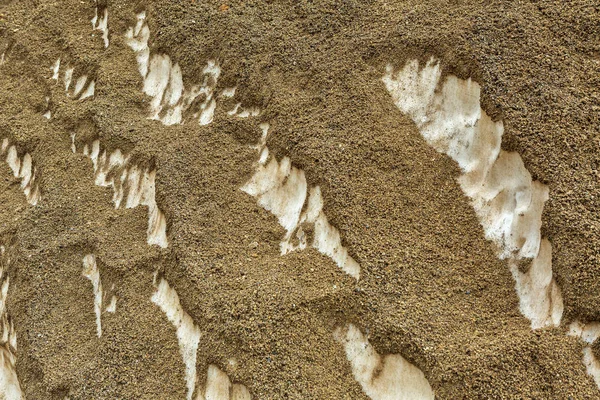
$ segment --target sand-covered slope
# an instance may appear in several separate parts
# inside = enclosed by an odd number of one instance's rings
[[[0,398],[15,399],[480,399],[599,399],[600,353],[598,346],[600,316],[600,10],[595,2],[337,1],[238,1],[0,0],[0,256]]]

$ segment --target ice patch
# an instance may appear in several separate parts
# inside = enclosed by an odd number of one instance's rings
[[[266,140],[269,128],[268,124],[260,124],[263,132],[259,145],[253,147],[258,150],[259,156],[254,174],[246,184],[242,186],[241,190],[256,198],[259,205],[277,216],[279,224],[287,231],[280,245],[281,255],[286,254],[291,251],[305,249],[307,245],[307,236],[302,227],[304,223],[313,227],[314,235],[312,246],[332,259],[346,273],[358,280],[360,275],[360,266],[348,253],[347,249],[341,245],[341,237],[339,231],[329,223],[323,211],[323,202],[319,185],[312,187],[309,192],[304,172],[292,166],[290,158],[284,157],[279,163],[274,156],[269,156]],[[307,209],[302,211],[305,204]]]
[[[101,17],[98,13],[98,8],[96,8],[94,17],[91,19],[92,29],[94,30],[98,30],[102,32],[102,37],[104,44],[105,49],[109,46],[108,29],[108,11],[105,7]]]
[[[2,331],[0,338],[0,398],[7,400],[19,400],[25,397],[22,393],[17,375],[16,368],[17,337],[12,320],[8,314],[6,308],[6,301],[9,288],[9,278],[5,273],[3,267],[0,267],[0,323]],[[2,258],[4,258],[4,246],[2,248]]]
[[[169,246],[166,231],[166,219],[163,212],[159,208],[155,199],[155,188],[156,170],[139,166],[130,162],[130,157],[122,153],[120,149],[116,149],[111,154],[101,148],[99,140],[94,140],[90,147],[86,144],[83,149],[83,154],[91,159],[94,169],[96,186],[113,187],[113,201],[117,209],[124,203],[126,208],[133,208],[140,206],[148,206],[148,220],[147,241],[148,245],[157,245],[163,248]]]
[[[422,371],[398,354],[391,354],[381,357],[368,341],[366,336],[353,324],[349,324],[344,327],[337,328],[334,334],[335,339],[344,346],[347,358],[351,365],[354,377],[361,386],[365,394],[373,400],[419,400],[434,399],[434,392]]]
[[[464,173],[457,179],[463,191],[471,200],[487,239],[492,241],[499,247],[499,258],[510,259],[511,266],[517,259],[534,258],[532,270],[522,275],[512,266],[523,315],[531,320],[532,329],[559,325],[563,310],[561,291],[552,278],[550,243],[545,244],[545,250],[540,253],[542,213],[544,204],[548,197],[548,187],[539,182],[533,181],[520,156],[516,153],[503,151],[500,147],[503,130],[503,121],[494,122],[480,107],[480,86],[475,82],[448,76],[442,83],[439,63],[432,58],[422,69],[417,60],[410,61],[397,73],[389,64],[382,79],[396,106],[413,120],[428,143],[438,151],[449,156],[458,163]]]
[[[22,159],[18,156],[17,150],[15,145],[11,145],[8,139],[4,137],[0,151],[0,155],[4,155],[6,152],[6,161],[12,171],[15,178],[21,179],[21,183],[20,185],[25,195],[26,199],[30,204],[35,206],[41,198],[41,194],[37,177],[37,170],[33,163],[31,155],[27,152]]]
[[[100,277],[94,254],[88,254],[83,259],[83,276],[90,280],[93,286],[94,300],[94,309],[96,317],[97,335],[100,338],[102,334],[101,315],[102,311],[102,303],[103,295],[102,284],[100,280]]]

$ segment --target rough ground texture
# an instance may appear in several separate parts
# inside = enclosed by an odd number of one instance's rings
[[[222,1],[98,1],[100,7],[108,7],[110,46],[105,50],[101,34],[90,27],[96,3],[90,0],[1,0],[0,5],[0,52],[6,55],[0,70],[0,134],[18,145],[19,154],[30,153],[39,171],[42,201],[31,207],[6,163],[0,163],[0,237],[12,256],[8,308],[18,334],[17,371],[25,396],[31,399],[185,399],[184,368],[173,326],[151,301],[153,273],[158,270],[178,292],[183,306],[202,330],[198,353],[199,381],[212,362],[261,399],[366,399],[332,331],[346,321],[360,326],[380,354],[399,353],[422,369],[439,399],[573,399],[599,398],[600,392],[582,365],[581,343],[564,333],[570,320],[600,321],[600,9],[596,1]],[[506,125],[502,148],[519,152],[533,178],[550,185],[550,198],[544,211],[542,234],[552,242],[554,275],[563,292],[565,307],[562,329],[534,331],[520,314],[510,272],[486,240],[472,208],[456,182],[459,167],[427,145],[409,118],[398,111],[380,80],[388,61],[400,66],[409,58],[427,59],[433,55],[440,59],[445,72],[480,82],[485,111]],[[358,283],[315,249],[279,255],[279,241],[284,232],[275,218],[239,189],[251,175],[256,154],[249,146],[260,138],[259,121],[272,124],[267,146],[279,158],[286,156],[306,172],[308,183],[322,186],[326,216],[340,231],[345,245],[362,267]],[[235,120],[225,118],[226,107],[218,107],[213,124],[202,126],[193,121],[169,127],[147,119],[148,98],[143,94],[134,54],[124,42],[124,33],[139,11],[146,10],[152,50],[166,53],[181,65],[185,81],[198,82],[207,59],[218,59],[223,71],[218,87],[238,86],[237,98],[264,111],[257,119]],[[97,138],[109,149],[119,148],[157,170],[156,201],[167,217],[169,248],[146,245],[147,209],[114,209],[111,189],[96,186],[90,160],[70,150],[72,132],[79,146]],[[117,313],[102,315],[103,335],[97,338],[91,284],[81,273],[83,255],[95,253],[104,288],[115,285]],[[51,65],[58,58],[97,79],[95,98],[74,102],[52,78]],[[49,96],[52,119],[43,118]]]

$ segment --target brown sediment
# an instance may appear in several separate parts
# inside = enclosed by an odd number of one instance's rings
[[[31,207],[6,163],[0,163],[0,233],[12,235],[14,256],[7,306],[18,334],[17,373],[27,398],[186,398],[185,373],[174,327],[151,300],[156,269],[178,293],[182,306],[203,333],[198,345],[197,372],[215,365],[234,382],[244,384],[255,398],[366,398],[332,333],[348,322],[360,327],[379,354],[399,354],[422,370],[439,398],[597,398],[600,392],[581,361],[582,344],[564,334],[570,320],[598,321],[600,261],[599,114],[599,11],[593,2],[496,3],[391,1],[247,2],[126,2],[99,2],[107,8],[110,45],[106,49],[101,32],[92,28],[96,2],[4,1],[0,7],[0,132],[32,157],[43,179],[43,202]],[[551,239],[554,277],[562,290],[565,308],[562,329],[531,332],[528,320],[521,316],[510,271],[483,236],[477,217],[455,179],[460,173],[455,163],[426,144],[413,122],[396,108],[380,80],[389,61],[398,66],[415,57],[425,62],[432,54],[441,60],[442,71],[481,83],[483,108],[495,120],[504,119],[503,150],[519,152],[533,179],[549,185],[550,197],[544,209],[542,236]],[[239,188],[252,176],[261,121],[271,125],[267,146],[278,161],[287,156],[305,174],[308,185],[321,187],[327,219],[341,232],[342,244],[362,268],[359,282],[342,272],[331,259],[313,249],[281,255],[279,245],[285,232],[275,217]],[[216,90],[238,87],[228,106],[216,108],[213,122],[202,127],[194,120],[168,127],[147,118],[150,98],[144,95],[135,55],[125,42],[125,33],[144,9],[151,32],[150,48],[180,64],[184,82],[201,82],[207,60],[217,60],[222,70]],[[94,185],[94,172],[87,157],[70,152],[72,132],[80,144],[98,139],[108,150],[118,149],[156,168],[156,203],[166,216],[169,247],[147,246],[147,210],[142,207],[115,210],[111,190]],[[102,338],[97,337],[90,284],[81,273],[81,259],[91,252],[101,261],[101,282],[112,282],[119,300],[115,314],[102,314]],[[58,57],[95,80],[95,96],[78,102],[66,96],[63,83],[52,80],[52,66]],[[256,118],[232,119],[226,114],[238,102],[262,110]],[[52,118],[42,117],[49,107]]]

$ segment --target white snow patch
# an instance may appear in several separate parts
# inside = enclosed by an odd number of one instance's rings
[[[59,79],[59,72],[61,60],[62,59],[58,58],[55,63],[51,68],[52,72],[53,72],[52,79],[58,81]]]
[[[98,30],[102,32],[102,37],[104,44],[105,49],[109,46],[108,29],[108,11],[105,7],[101,17],[98,14],[98,8],[95,9],[95,14],[91,21],[93,31],[94,30]]]
[[[195,400],[251,400],[252,398],[251,394],[245,386],[240,384],[232,384],[226,373],[222,371],[216,366],[211,364],[208,368],[206,386],[204,393],[200,389]]]
[[[148,42],[150,34],[149,28],[145,21],[146,16],[146,12],[144,11],[137,15],[137,19],[136,26],[127,30],[126,35],[126,42],[135,53],[138,64],[138,69],[142,77],[145,78],[148,72],[148,66],[150,50],[149,51]]]
[[[165,279],[161,279],[157,287],[157,291],[153,295],[151,299],[165,314],[168,320],[174,325],[185,367],[185,372],[187,392],[187,399],[191,400],[196,384],[196,361],[198,344],[201,335],[200,330],[194,323],[191,317],[182,307],[177,293],[168,283]]]
[[[0,280],[1,284],[0,291],[0,324],[2,332],[0,338],[0,398],[7,400],[19,400],[24,398],[17,375],[16,368],[17,337],[12,320],[8,315],[6,308],[6,303],[9,287],[9,278],[4,272],[4,268],[0,268]],[[4,255],[4,250],[1,254]]]
[[[229,88],[226,88],[221,91],[220,96],[223,97],[230,98],[234,97],[237,87],[233,87]]]
[[[229,399],[229,395],[231,387],[231,383],[226,373],[222,371],[217,367],[211,364],[208,369],[207,376],[206,386],[205,399],[210,400],[216,400]]]
[[[230,116],[234,116],[240,118],[256,117],[260,115],[260,109],[257,107],[242,108],[241,103],[237,103],[232,110],[231,110],[226,113]]]
[[[18,177],[20,169],[20,157],[19,159],[17,152],[16,147],[17,146],[13,145],[9,147],[6,159],[6,161],[13,173],[14,177]]]
[[[182,307],[178,294],[165,279],[161,278],[157,286],[156,292],[152,295],[151,299],[165,314],[167,318],[175,327],[181,353],[185,367],[185,372],[187,392],[187,399],[191,400],[197,384],[197,378],[196,363],[198,346],[201,335],[201,331],[192,318]],[[250,392],[244,385],[231,383],[228,376],[216,366],[211,364],[208,368],[206,385],[198,385],[195,400],[251,400]]]
[[[100,339],[102,332],[101,318],[102,308],[103,290],[94,254],[88,254],[83,259],[83,276],[90,280],[93,286],[94,300],[94,309],[96,317],[97,335]]]
[[[71,67],[66,70],[64,74],[63,79],[65,87],[65,92],[66,90],[67,94],[72,81],[74,69],[75,68]]]
[[[82,100],[91,97],[93,97],[95,93],[95,81],[91,81],[84,92],[83,92],[79,98],[79,100]]]
[[[18,155],[17,150],[15,145],[10,145],[9,140],[5,137],[2,142],[2,146],[0,150],[0,155],[6,154],[6,161],[12,171],[15,178],[21,179],[21,188],[25,195],[26,199],[30,204],[35,206],[41,198],[41,194],[37,178],[36,179],[37,170],[33,164],[32,158],[29,152],[25,154],[21,160]]]
[[[254,174],[246,184],[242,186],[241,190],[256,198],[259,205],[272,213],[277,217],[280,224],[286,231],[286,235],[280,244],[281,254],[286,254],[291,251],[305,249],[307,245],[307,239],[301,224],[311,224],[314,228],[314,239],[311,245],[322,253],[332,258],[342,270],[358,280],[360,275],[360,266],[348,253],[347,249],[342,246],[339,231],[329,223],[323,211],[323,204],[320,187],[316,186],[311,188],[307,199],[308,185],[303,171],[292,166],[290,158],[284,157],[279,163],[275,157],[270,157],[266,143],[269,128],[268,124],[260,124],[263,132],[259,145],[253,147],[258,150],[259,156]],[[302,212],[304,205],[306,203],[306,210]]]
[[[586,343],[586,345],[583,350],[583,363],[586,367],[587,372],[594,380],[598,388],[600,388],[600,363],[593,353],[592,346],[595,341],[600,337],[600,322],[592,322],[585,324],[578,321],[575,321],[570,324],[568,335],[577,337]]]
[[[43,117],[49,120],[50,119],[51,119],[52,114],[50,108],[49,110],[50,104],[50,97],[46,96],[45,98],[47,111],[43,114]]]
[[[76,97],[81,93],[87,81],[87,75],[82,75],[84,76],[81,76],[76,80],[75,87],[73,91],[73,96]]]
[[[230,116],[235,116],[238,112],[239,108],[241,107],[241,103],[237,103],[232,110],[231,110],[226,113]]]
[[[113,188],[113,200],[115,208],[119,208],[125,199],[125,208],[134,208],[138,206],[148,206],[148,220],[147,241],[148,245],[157,245],[163,248],[169,246],[166,231],[166,219],[163,212],[158,207],[155,197],[155,188],[156,170],[139,166],[131,163],[130,156],[123,154],[119,148],[109,154],[106,150],[101,149],[99,140],[94,140],[90,146],[84,145],[83,154],[89,157],[93,164],[95,175],[95,185]]]
[[[90,80],[86,74],[81,75],[75,80],[74,89],[70,91],[73,81],[75,70],[73,67],[69,67],[64,71],[63,79],[66,95],[76,100],[83,100],[90,97],[93,97],[95,93],[95,80]],[[57,81],[59,80],[60,74],[61,59],[59,57],[51,68],[53,73],[52,78]]]
[[[349,324],[344,327],[337,328],[334,334],[335,339],[344,346],[347,358],[351,365],[354,377],[361,386],[365,394],[373,400],[417,400],[434,399],[434,392],[422,371],[398,354],[379,355],[362,332],[354,324]]]
[[[151,54],[148,42],[151,34],[146,19],[146,11],[138,13],[136,25],[128,29],[125,35],[126,44],[135,52],[139,72],[143,79],[143,92],[151,98],[149,110],[149,118],[160,121],[166,125],[182,124],[184,114],[196,100],[201,101],[198,112],[193,115],[200,125],[208,125],[213,121],[217,103],[217,97],[224,98],[232,98],[235,94],[236,88],[226,88],[217,95],[216,88],[221,72],[221,68],[215,60],[208,60],[203,72],[203,83],[186,88],[183,81],[181,68],[178,63],[174,63],[168,54]],[[258,115],[258,109],[250,109],[249,114]]]
[[[588,375],[592,376],[598,388],[600,388],[600,363],[594,355],[591,346],[586,346],[583,351],[583,362],[586,367],[586,372],[587,370]]]
[[[72,153],[74,153],[75,154],[77,150],[76,147],[75,143],[76,133],[72,133],[70,134],[71,140],[71,147]]]
[[[561,294],[557,284],[552,278],[552,252],[550,242],[546,239],[542,239],[540,250],[537,257],[533,260],[529,269],[526,273],[520,272],[515,262],[511,260],[510,265],[511,272],[516,282],[516,288],[520,303],[520,309],[522,314],[530,320],[533,327],[542,327],[551,322],[551,326],[559,326],[563,310],[563,302]]]
[[[389,64],[382,80],[398,108],[413,119],[426,141],[438,151],[449,156],[458,163],[463,172],[458,181],[464,193],[469,197],[483,227],[487,239],[498,245],[500,258],[514,261],[523,258],[534,258],[534,269],[524,276],[513,268],[513,275],[517,281],[517,292],[520,296],[521,310],[531,321],[532,329],[559,325],[563,310],[561,292],[552,277],[550,244],[540,256],[541,232],[541,216],[544,203],[548,198],[548,187],[539,182],[533,181],[520,156],[516,153],[502,151],[500,147],[503,130],[503,121],[494,122],[480,107],[480,86],[475,82],[448,76],[442,83],[439,63],[432,58],[421,70],[417,60],[410,61],[397,73]]]
[[[110,313],[114,313],[116,312],[117,302],[117,297],[114,295],[113,295],[109,304],[106,308],[105,311]]]

